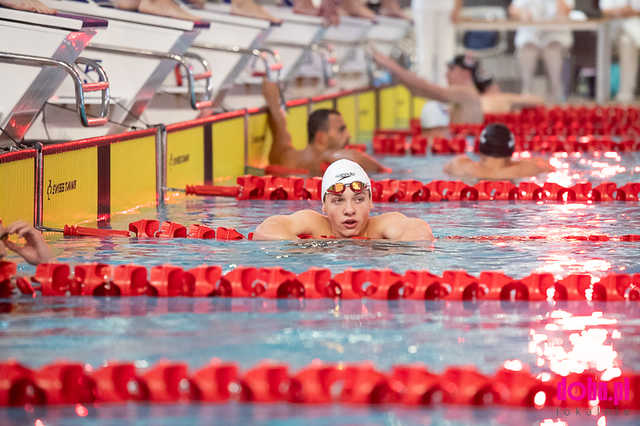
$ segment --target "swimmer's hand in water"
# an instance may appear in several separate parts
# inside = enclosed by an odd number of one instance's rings
[[[6,252],[5,248],[15,252],[24,258],[28,262],[35,265],[41,263],[46,262],[52,258],[52,253],[49,247],[44,240],[41,233],[25,222],[21,221],[14,222],[5,228],[0,220],[0,256]],[[12,234],[25,239],[25,244],[21,245],[14,242],[9,239]]]

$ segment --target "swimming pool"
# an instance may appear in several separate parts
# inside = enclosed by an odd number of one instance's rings
[[[388,370],[394,364],[422,362],[435,372],[452,365],[473,365],[490,374],[511,360],[519,360],[533,371],[576,371],[589,366],[640,371],[639,338],[640,307],[635,303],[602,303],[572,302],[564,304],[482,302],[471,308],[459,302],[305,300],[148,298],[22,298],[3,301],[0,319],[0,343],[5,358],[15,358],[35,368],[61,358],[82,361],[97,367],[107,360],[135,361],[140,368],[164,359],[184,361],[195,370],[213,357],[235,361],[245,370],[266,358],[287,362],[294,371],[317,358],[327,362],[357,362],[370,359],[378,369]],[[428,220],[438,240],[433,243],[402,243],[371,241],[226,242],[205,240],[95,239],[59,239],[51,241],[60,262],[134,263],[143,265],[174,264],[188,269],[204,263],[222,265],[224,273],[239,265],[279,266],[300,274],[311,266],[328,267],[335,273],[349,268],[390,268],[401,274],[409,269],[427,269],[436,274],[461,268],[475,275],[487,270],[500,271],[517,278],[536,272],[550,272],[559,277],[583,271],[597,278],[613,272],[638,273],[637,242],[563,241],[563,235],[601,234],[614,235],[640,233],[640,213],[636,203],[612,202],[605,203],[491,202],[376,204],[375,213],[397,210]],[[478,408],[451,406],[426,410],[398,407],[374,408],[344,405],[314,407],[285,404],[228,404],[216,405],[160,405],[134,404],[95,407],[55,407],[2,410],[3,424],[34,423],[38,418],[45,424],[119,424],[134,418],[141,424],[208,424],[215,423],[298,424],[541,424],[546,419],[561,420],[569,424],[594,424],[601,417],[558,413],[554,409]],[[128,223],[141,218],[155,218],[189,224],[232,227],[247,235],[265,217],[304,208],[319,208],[319,201],[239,201],[232,199],[177,196],[161,207],[143,209],[112,218],[113,229],[126,229]],[[423,158],[384,158],[394,169],[394,178],[411,176],[424,181],[442,178],[441,166],[447,156]],[[605,179],[622,183],[635,180],[635,154],[604,160],[618,172]],[[454,240],[447,236],[502,236],[548,235],[544,241]],[[638,424],[638,416],[622,412],[606,418],[607,424]],[[21,273],[32,274],[33,268],[21,266]],[[561,161],[579,162],[581,158],[567,158]]]

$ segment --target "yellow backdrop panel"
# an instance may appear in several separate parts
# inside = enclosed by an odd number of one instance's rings
[[[97,147],[88,148],[43,156],[44,167],[43,210],[43,225],[51,227],[61,227],[65,224],[73,224],[97,220]]]
[[[29,158],[0,164],[0,218],[2,218],[5,226],[17,220],[22,220],[31,223],[33,222],[34,208],[34,197],[35,189],[34,176],[35,158]]]
[[[156,190],[155,135],[111,144],[110,149],[111,154],[110,161],[110,175],[111,179],[110,188],[111,214],[128,210],[134,207],[152,204],[156,201]]]
[[[264,168],[269,164],[268,160],[269,152],[271,148],[272,140],[272,136],[268,124],[267,113],[259,113],[258,114],[250,115],[248,119],[248,140],[247,165],[253,167],[260,168]]]
[[[325,101],[314,102],[312,103],[311,110],[312,112],[319,109],[334,109],[334,105],[333,100],[323,100]]]
[[[189,184],[200,184],[204,183],[204,131],[207,131],[200,126],[167,133],[167,186],[173,188],[183,188]]]
[[[382,129],[390,129],[395,127],[396,117],[396,102],[395,98],[396,92],[396,87],[389,87],[379,90],[379,111],[380,115],[379,120],[379,127]]]
[[[343,119],[351,136],[351,141],[356,141],[356,134],[357,130],[356,121],[356,99],[354,95],[350,95],[338,98],[336,102],[336,109],[340,112]]]
[[[307,104],[288,108],[287,119],[286,117],[288,130],[291,135],[294,148],[299,149],[304,149],[307,145],[308,140],[307,129],[308,113]]]
[[[421,97],[417,97],[417,96],[412,98],[412,105],[413,103],[412,112],[412,118],[420,118],[421,116],[422,109],[424,105],[428,100],[428,99]]]
[[[395,87],[395,118],[394,127],[396,128],[403,129],[408,128],[411,112],[411,94],[405,86],[400,85]]]
[[[244,117],[239,117],[212,123],[212,129],[213,151],[213,169],[214,183],[222,185],[234,185],[236,177],[244,174],[245,164],[244,121]]]
[[[375,91],[367,91],[357,95],[357,130],[355,138],[356,142],[369,142],[372,138],[376,123],[376,106]]]

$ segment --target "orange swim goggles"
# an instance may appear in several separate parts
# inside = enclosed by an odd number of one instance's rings
[[[340,182],[338,182],[328,188],[325,192],[338,195],[344,193],[344,192],[348,186],[355,193],[359,193],[366,189],[367,185],[360,181],[354,181],[349,184],[345,184]]]

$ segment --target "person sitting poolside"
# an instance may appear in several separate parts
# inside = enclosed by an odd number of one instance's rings
[[[269,217],[259,225],[254,234],[254,240],[294,240],[303,235],[316,239],[325,238],[353,238],[384,239],[401,241],[434,240],[430,226],[423,219],[407,217],[399,212],[386,213],[373,217],[368,217],[373,206],[370,180],[367,174],[356,162],[342,159],[330,164],[322,178],[322,214],[312,210],[302,210],[289,215],[278,215]]]
[[[0,0],[0,6],[2,6],[13,9],[46,14],[54,14],[56,13],[55,9],[50,8],[37,0]]]
[[[278,85],[265,79],[263,83],[263,92],[269,113],[269,123],[273,136],[273,141],[269,155],[269,161],[271,165],[276,165],[291,169],[305,169],[313,176],[319,176],[327,164],[339,159],[349,159],[358,163],[369,172],[384,172],[388,170],[375,159],[365,153],[344,148],[349,144],[350,136],[345,123],[340,113],[336,110],[320,109],[315,111],[309,116],[307,125],[308,135],[308,144],[306,148],[298,150],[293,147],[290,134],[287,129],[286,117],[280,106],[280,94]]]
[[[143,13],[179,19],[197,22],[203,20],[195,15],[191,14],[188,10],[184,8],[175,0],[114,0],[114,4],[117,9],[136,11]],[[190,0],[190,4],[198,8],[202,8],[206,0]]]
[[[20,255],[29,263],[34,265],[48,261],[53,257],[50,248],[44,240],[41,233],[32,226],[25,222],[19,221],[12,223],[5,228],[0,219],[0,260],[6,255],[8,249]],[[9,238],[12,234],[25,239],[25,245],[20,245],[11,241]]]
[[[515,146],[515,139],[509,128],[502,124],[494,123],[486,126],[480,136],[479,144],[480,160],[474,161],[466,155],[459,155],[444,166],[444,171],[448,174],[453,176],[494,180],[514,179],[535,176],[542,173],[554,171],[553,167],[545,160],[537,157],[515,161],[511,159]]]

